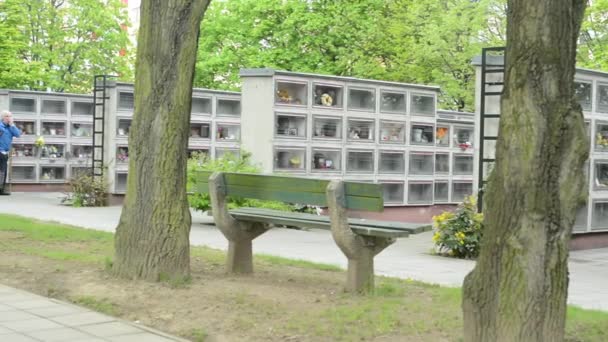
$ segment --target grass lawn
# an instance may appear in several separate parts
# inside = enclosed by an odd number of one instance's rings
[[[112,264],[113,234],[0,214],[0,275],[3,283],[40,294],[66,300],[112,315],[143,324],[196,341],[462,341],[462,318],[460,307],[460,289],[435,286],[414,281],[383,277],[378,277],[376,294],[366,296],[355,296],[343,292],[345,272],[337,267],[264,255],[255,255],[255,274],[251,276],[225,275],[223,268],[225,252],[201,247],[192,247],[192,281],[186,284],[150,283],[113,278],[107,270]],[[608,337],[608,313],[569,307],[567,333],[567,341],[606,341]]]

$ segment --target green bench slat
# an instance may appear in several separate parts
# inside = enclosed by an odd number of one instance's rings
[[[288,217],[270,216],[258,215],[250,213],[239,212],[235,210],[231,210],[230,213],[235,219],[239,220],[287,225],[311,228],[324,229],[326,230],[330,228],[329,222],[311,221]],[[351,229],[355,234],[367,236],[384,237],[390,238],[405,237],[409,236],[409,233],[405,231],[391,230],[373,227],[351,226]]]
[[[290,177],[265,175],[229,173],[225,173],[224,178],[227,185],[230,186],[256,187],[306,193],[313,193],[324,194],[328,183],[326,180],[310,179]]]
[[[386,221],[373,220],[354,218],[349,218],[348,221],[350,225],[380,228],[383,229],[405,231],[411,234],[416,234],[431,230],[433,226],[411,223],[406,223]],[[303,220],[329,223],[329,217],[327,216],[318,215],[303,213],[286,212],[269,209],[253,208],[244,207],[235,209],[231,212],[236,212],[278,217],[291,217]]]
[[[228,185],[261,187],[273,189],[311,193],[316,193],[325,194],[329,181],[327,180],[268,175],[247,174],[231,173],[225,173],[225,180]],[[350,182],[345,182],[345,192],[347,196],[378,198],[384,197],[381,188],[378,184],[371,183]]]
[[[302,192],[287,190],[280,190],[271,188],[267,188],[248,186],[243,186],[228,184],[226,187],[228,195],[247,198],[253,198],[263,200],[271,200],[284,202],[323,206],[327,204],[325,193]]]
[[[233,196],[266,200],[271,200],[310,205],[327,206],[326,188],[330,181],[324,180],[278,176],[228,173],[224,173],[224,180],[226,184],[226,192],[229,196]],[[345,206],[350,209],[381,212],[384,206],[382,190],[380,184],[349,182],[345,182],[346,201]],[[198,193],[208,194],[208,180],[212,172],[199,170],[196,174],[196,189]]]

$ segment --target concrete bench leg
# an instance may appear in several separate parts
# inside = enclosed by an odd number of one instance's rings
[[[366,237],[358,237],[363,240],[362,243],[351,241],[343,241],[340,243],[336,240],[337,244],[344,246],[348,245],[347,249],[340,247],[348,259],[347,282],[346,289],[350,292],[359,292],[364,293],[373,292],[375,286],[374,257],[384,249],[394,242],[394,239],[378,238],[374,239],[370,239]],[[346,249],[349,253],[345,252]]]
[[[247,274],[253,272],[252,246],[252,240],[267,231],[268,227],[261,223],[239,221],[234,219],[228,212],[228,205],[226,198],[224,182],[222,174],[217,172],[212,174],[209,180],[209,192],[211,201],[213,217],[216,225],[227,239],[229,242],[227,261],[227,273],[234,273]]]
[[[330,182],[327,189],[327,197],[330,215],[332,237],[336,243],[348,259],[348,265],[346,291],[352,292],[367,293],[373,291],[374,287],[374,257],[396,240],[391,238],[371,237],[360,236],[353,233],[348,224],[348,219],[346,209],[343,204],[345,199],[344,186],[343,182],[335,180]]]

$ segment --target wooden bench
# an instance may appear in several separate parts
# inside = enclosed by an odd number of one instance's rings
[[[252,240],[275,225],[284,225],[311,228],[330,229],[336,243],[348,259],[347,282],[347,291],[365,292],[374,288],[374,275],[373,258],[397,239],[428,230],[430,226],[393,222],[348,218],[347,209],[383,212],[383,192],[379,184],[324,180],[264,175],[210,172],[201,171],[196,174],[196,192],[209,194],[215,224],[229,241],[227,264],[228,273],[249,273],[253,272],[252,253]],[[311,214],[287,212],[257,208],[241,208],[228,210],[227,196],[286,202],[329,207],[329,217]]]

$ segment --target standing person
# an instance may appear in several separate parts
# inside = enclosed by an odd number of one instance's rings
[[[1,116],[0,129],[0,186],[0,195],[11,195],[6,188],[6,181],[7,177],[9,153],[11,148],[13,138],[21,136],[21,131],[14,125],[12,113],[8,111],[3,111]]]

